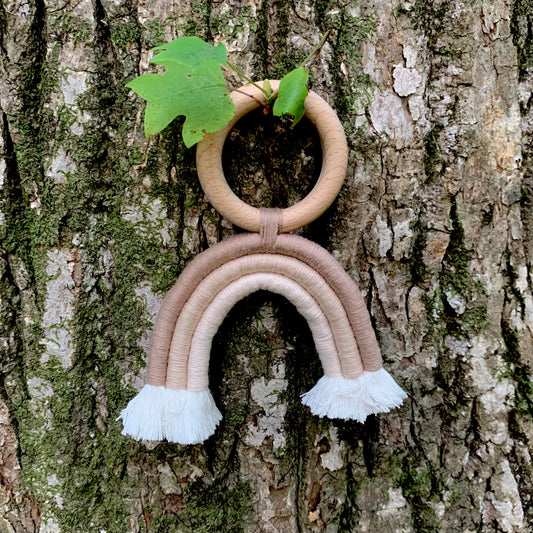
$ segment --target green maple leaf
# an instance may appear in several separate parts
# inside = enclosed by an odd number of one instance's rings
[[[278,95],[274,103],[273,112],[275,116],[289,115],[293,117],[293,126],[303,117],[305,110],[304,105],[305,99],[308,94],[307,84],[308,72],[304,67],[300,67],[286,74],[281,80],[279,86]]]
[[[162,74],[144,74],[125,85],[147,101],[144,126],[146,137],[162,131],[176,116],[185,115],[185,120],[182,133],[186,147],[190,147],[203,138],[204,134],[219,131],[233,116],[235,107],[229,95],[220,66],[227,64],[227,50],[221,42],[216,48],[196,37],[182,37],[154,49],[162,51],[151,59],[152,63],[165,66],[167,70]]]

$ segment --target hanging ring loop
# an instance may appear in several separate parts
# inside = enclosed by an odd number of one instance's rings
[[[326,101],[310,90],[305,102],[305,115],[317,129],[321,141],[323,156],[321,172],[314,187],[307,196],[293,206],[282,210],[281,232],[290,232],[310,223],[321,215],[331,204],[339,193],[345,178],[348,160],[348,149],[343,128],[336,114]],[[252,232],[260,232],[260,209],[247,204],[237,197],[228,184],[223,173],[222,155],[225,139],[237,121],[246,114],[260,106],[259,101],[265,102],[264,94],[251,84],[230,95],[236,107],[234,118],[222,129],[215,133],[206,135],[197,148],[197,170],[201,185],[210,203],[226,218],[237,226]],[[270,81],[272,89],[277,90],[279,81]]]

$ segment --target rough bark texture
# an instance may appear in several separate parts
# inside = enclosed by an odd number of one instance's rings
[[[533,9],[529,0],[417,0],[408,1],[212,0],[0,0],[0,213],[0,350],[0,532],[329,532],[527,532],[533,529],[532,417],[533,305],[531,269],[533,257]],[[339,112],[352,150],[347,182],[335,206],[302,233],[330,250],[364,290],[388,370],[410,394],[403,408],[360,424],[316,419],[298,401],[321,374],[307,325],[284,299],[261,292],[236,305],[219,332],[212,352],[211,387],[225,418],[214,437],[199,446],[140,443],[121,436],[117,415],[141,385],[152,324],[164,294],[193,255],[235,230],[206,203],[195,176],[194,152],[183,148],[176,124],[149,142],[142,135],[142,101],[123,88],[126,81],[147,70],[151,47],[176,36],[193,35],[227,44],[233,62],[255,79],[277,78],[302,59],[327,29],[333,32],[312,70],[311,86]],[[243,120],[225,157],[236,190],[250,203],[286,205],[297,200],[311,183],[320,159],[316,137],[304,126],[279,143],[279,123]],[[228,72],[230,84],[241,84]]]

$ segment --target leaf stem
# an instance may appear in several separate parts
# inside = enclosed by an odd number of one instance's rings
[[[319,42],[311,51],[308,55],[297,68],[305,67],[308,63],[310,63],[313,58],[314,60],[314,56],[317,55],[320,50],[331,32],[331,30],[328,30],[324,35]]]
[[[240,76],[249,83],[250,83],[262,92],[268,100],[271,96],[271,92],[270,94],[264,89],[248,77],[235,66],[228,61],[227,65],[232,69]]]
[[[250,94],[240,90],[238,89],[236,89],[233,91],[244,95],[252,99],[257,102],[260,106],[263,106],[264,104],[265,103],[259,100],[254,96]]]

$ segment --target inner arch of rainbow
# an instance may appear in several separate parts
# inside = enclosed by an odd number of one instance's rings
[[[380,351],[364,300],[356,285],[336,260],[321,247],[299,236],[286,234],[278,235],[273,243],[266,244],[259,233],[246,233],[222,241],[197,256],[186,268],[163,302],[156,321],[148,364],[146,385],[120,414],[124,426],[123,433],[138,439],[163,440],[185,444],[199,443],[213,434],[222,417],[209,391],[208,370],[212,339],[229,311],[239,300],[258,290],[266,290],[280,294],[287,298],[308,322],[325,374],[313,388],[302,396],[302,401],[316,415],[364,422],[368,415],[387,411],[401,404],[406,395],[383,367]]]

